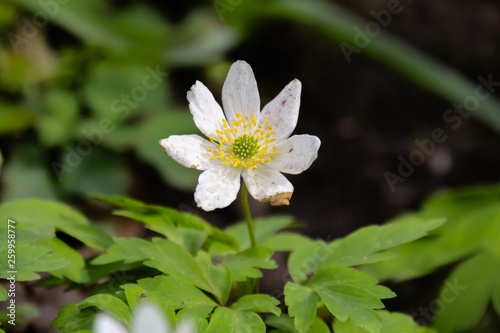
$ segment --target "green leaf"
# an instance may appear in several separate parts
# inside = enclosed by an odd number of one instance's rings
[[[53,238],[50,240],[43,243],[47,245],[52,249],[52,253],[66,258],[71,264],[62,268],[56,270],[50,271],[51,274],[61,279],[65,277],[74,282],[79,283],[84,283],[89,281],[89,277],[85,269],[85,262],[80,254],[58,238]]]
[[[8,294],[5,288],[1,286],[0,287],[0,301],[4,301],[7,300]]]
[[[15,146],[9,159],[4,166],[3,171],[4,176],[2,181],[3,191],[2,199],[5,201],[35,197],[46,199],[51,199],[55,198],[54,187],[47,166],[48,162],[45,157],[42,149],[38,146],[30,143]]]
[[[59,312],[57,316],[53,321],[51,325],[52,328],[61,328],[63,333],[78,332],[86,330],[91,330],[94,318],[98,311],[97,309],[91,308],[79,309],[79,304],[72,304],[65,307]]]
[[[30,225],[34,228],[55,228],[79,240],[89,246],[101,251],[112,243],[112,239],[99,229],[90,225],[88,221],[84,216],[65,205],[57,202],[35,199],[19,200],[6,202],[0,205],[0,219],[5,220],[10,218],[20,224],[26,224]]]
[[[79,110],[78,102],[74,94],[64,90],[51,90],[44,95],[44,104],[43,106],[44,112],[40,114],[37,118],[36,128],[38,132],[39,138],[42,144],[47,147],[62,146],[68,144],[73,137],[75,132],[75,124]]]
[[[474,327],[482,317],[485,312],[500,272],[500,260],[485,252],[469,259],[457,266],[447,279],[442,287],[434,309],[436,313],[435,325],[439,332],[445,333],[465,330]],[[440,307],[437,313],[438,302]]]
[[[106,253],[102,254],[91,261],[92,265],[101,265],[121,261],[125,263],[131,263],[144,261],[150,258],[148,254],[151,250],[153,246],[151,243],[142,239],[132,237],[130,238],[113,238],[114,243],[107,249]]]
[[[128,326],[130,322],[131,314],[129,307],[121,300],[115,296],[103,294],[99,294],[88,298],[77,304],[72,304],[63,308],[51,325],[52,328],[61,328],[63,332],[74,332],[86,330],[91,330],[94,317],[100,311],[106,312],[113,316],[118,320]]]
[[[282,233],[275,235],[264,241],[259,243],[260,246],[267,247],[271,249],[276,252],[279,251],[291,252],[299,248],[305,247],[312,244],[314,242],[309,238],[300,234],[288,233]]]
[[[377,284],[377,280],[370,276],[353,268],[338,266],[318,271],[305,285],[314,290],[320,297],[330,312],[342,322],[350,318],[359,326],[371,333],[378,333],[381,327],[380,316],[373,310],[383,308],[384,306],[380,299],[395,297],[394,293],[388,289]]]
[[[252,312],[234,310],[224,307],[219,307],[214,312],[211,319],[206,333],[218,333],[222,332],[229,333],[237,333],[241,332],[254,333],[265,333],[266,329],[265,325],[261,318],[256,314]]]
[[[291,253],[288,264],[290,273],[295,282],[301,282],[307,279],[313,273],[318,270],[338,265],[347,266],[363,265],[385,260],[394,259],[396,255],[385,250],[413,241],[426,235],[430,231],[440,226],[445,221],[442,219],[435,219],[428,221],[423,220],[413,215],[405,215],[388,224],[381,226],[371,226],[360,229],[349,235],[343,239],[337,240],[329,244],[322,241],[316,241]]]
[[[77,166],[73,167],[65,163],[73,158],[77,154],[75,150],[66,149],[61,158],[62,167],[62,171],[57,174],[63,188],[69,193],[83,195],[90,193],[100,194],[104,195],[109,194],[117,194],[126,193],[131,185],[131,178],[125,164],[123,154],[114,153],[97,146],[92,142],[89,155],[83,156]],[[79,145],[75,144],[71,149],[77,149]]]
[[[426,221],[414,215],[405,215],[383,226],[371,226],[360,229],[349,235],[340,241],[334,242],[330,245],[331,251],[324,260],[320,263],[319,268],[325,268],[329,266],[338,265],[352,266],[365,264],[388,259],[384,255],[380,256],[380,251],[392,248],[402,244],[408,243],[427,235],[429,231],[439,227],[444,221],[444,219],[437,219]]]
[[[239,299],[231,305],[231,309],[236,310],[255,312],[262,313],[272,313],[277,316],[280,316],[281,310],[277,307],[280,303],[277,299],[268,295],[261,294],[245,295]]]
[[[148,205],[132,199],[124,197],[108,197],[92,195],[93,198],[123,209],[113,212],[115,215],[124,216],[143,222],[151,229],[166,236],[171,240],[185,247],[190,247],[191,250],[197,249],[202,245],[198,243],[192,245],[192,241],[199,242],[207,235],[206,244],[218,243],[233,250],[239,250],[238,243],[229,235],[216,228],[211,226],[201,218],[195,215],[187,213],[183,213],[171,208],[154,205]],[[186,228],[200,231],[199,235],[189,235],[176,228]]]
[[[154,238],[153,241],[153,246],[150,252],[150,259],[143,264],[157,269],[164,273],[168,274],[181,280],[185,281],[206,291],[211,292],[216,292],[212,288],[195,259],[181,246],[169,240],[164,239]]]
[[[213,258],[213,262],[217,265],[223,265],[227,267],[231,273],[231,278],[235,281],[245,281],[247,277],[254,278],[258,278],[262,277],[262,272],[257,268],[268,269],[273,269],[277,267],[274,261],[270,259],[273,254],[271,249],[263,247],[256,247],[238,253],[221,256],[217,256]]]
[[[478,186],[455,189],[443,192],[431,198],[424,204],[420,214],[425,219],[447,216],[447,222],[432,232],[432,236],[398,247],[393,250],[399,257],[397,259],[386,262],[382,262],[362,267],[363,270],[380,279],[405,280],[427,274],[439,267],[458,261],[486,248],[500,257],[500,248],[497,240],[500,236],[500,210],[498,203],[500,196],[500,186]]]
[[[383,311],[378,311],[382,321],[380,333],[438,333],[434,329],[425,327],[418,326],[413,320],[412,317],[402,313]],[[350,318],[344,322],[337,320],[334,321],[333,328],[336,333],[367,333],[368,331],[359,327]]]
[[[31,111],[20,105],[2,103],[2,112],[0,112],[0,134],[9,134],[19,132],[24,130],[31,126],[34,123],[35,117],[34,118],[35,113]]]
[[[285,313],[279,317],[275,317],[273,316],[266,319],[266,325],[277,328],[277,330],[272,330],[269,332],[276,333],[301,333],[294,327],[294,319],[289,317]],[[310,329],[305,332],[307,333],[329,333],[331,332],[325,322],[318,317],[316,318]]]
[[[227,267],[221,266],[216,266],[212,264],[211,258],[209,254],[200,250],[197,257],[196,256],[196,261],[202,270],[204,275],[209,283],[214,294],[218,300],[220,304],[226,304],[231,290],[231,275]]]
[[[144,290],[137,284],[126,284],[126,285],[119,286],[123,289],[124,289],[125,295],[126,300],[128,305],[133,312],[135,309],[144,292]]]
[[[285,286],[284,292],[286,305],[288,306],[288,312],[291,317],[294,317],[294,326],[300,333],[307,332],[316,319],[318,297],[315,291],[310,288],[289,281]]]
[[[170,276],[159,275],[153,278],[147,278],[138,280],[138,285],[142,288],[149,299],[156,299],[164,301],[167,305],[176,310],[186,307],[203,306],[213,307],[217,304],[204,293],[183,279],[180,279]]]
[[[7,273],[10,271],[17,271],[16,276],[16,281],[26,281],[38,279],[40,276],[35,272],[44,272],[57,270],[70,265],[71,263],[66,257],[60,254],[52,254],[51,248],[46,246],[40,245],[40,242],[32,241],[16,241],[15,246],[15,263],[13,267],[8,266],[13,262],[9,262],[6,260],[0,261],[0,278],[6,279],[10,277],[11,273]],[[0,254],[2,258],[7,258],[8,252],[8,246],[7,242],[0,243]]]

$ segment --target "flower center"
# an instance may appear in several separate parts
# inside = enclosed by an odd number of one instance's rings
[[[257,125],[253,113],[250,120],[239,113],[235,116],[239,119],[235,121],[230,126],[224,118],[222,120],[224,131],[216,130],[220,136],[217,142],[213,136],[209,138],[211,142],[217,145],[217,149],[207,149],[207,151],[212,152],[213,155],[210,160],[220,159],[222,165],[231,165],[235,167],[239,166],[250,169],[255,170],[259,167],[263,168],[263,164],[268,162],[275,158],[279,153],[276,146],[269,146],[273,142],[278,140],[274,136],[273,126],[267,125],[268,120],[264,120],[264,125]]]

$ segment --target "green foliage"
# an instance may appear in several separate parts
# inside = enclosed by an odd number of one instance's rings
[[[109,237],[98,229],[90,225],[85,217],[65,205],[54,202],[34,199],[5,202],[0,207],[0,219],[5,222],[9,219],[16,222],[10,224],[16,228],[10,230],[15,232],[15,267],[18,272],[16,278],[18,281],[38,279],[39,275],[35,272],[53,272],[55,276],[65,277],[76,282],[84,282],[89,278],[83,270],[83,260],[80,255],[66,244],[55,237],[55,230],[61,231],[79,240],[89,246],[102,251],[112,241]],[[0,277],[4,278],[8,277],[7,271],[10,271],[7,260],[0,263],[1,270]],[[5,259],[9,250],[7,242],[1,242],[0,247],[0,253]],[[3,235],[7,235],[9,228],[7,222],[0,224],[0,230]]]
[[[392,313],[385,311],[378,311],[381,318],[381,326],[380,333],[438,333],[434,329],[422,327],[417,325],[410,316],[400,313]],[[334,321],[333,328],[336,333],[368,333],[368,331],[359,327],[350,320],[343,322],[336,320]]]

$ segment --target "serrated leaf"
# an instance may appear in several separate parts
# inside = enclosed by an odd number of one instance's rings
[[[96,307],[103,311],[113,315],[114,317],[127,326],[129,326],[131,317],[131,313],[129,307],[120,299],[114,296],[105,294],[100,294],[92,296],[79,303],[78,310],[81,311],[89,307]]]
[[[92,265],[101,265],[115,262],[122,261],[126,264],[128,263],[141,262],[149,258],[148,254],[151,250],[153,246],[152,243],[142,239],[132,237],[130,238],[117,238],[113,238],[114,243],[107,249],[106,253],[102,254],[91,261]]]
[[[235,281],[245,281],[247,277],[254,278],[258,278],[262,277],[262,272],[257,268],[268,269],[273,269],[277,267],[274,261],[270,259],[273,254],[271,249],[263,247],[254,247],[238,253],[214,257],[213,262],[217,265],[224,265],[231,271],[231,278]]]
[[[395,297],[394,293],[388,289],[377,284],[377,280],[370,276],[353,268],[338,266],[318,271],[315,275],[310,278],[306,285],[315,291],[320,297],[330,312],[338,319],[343,322],[350,318],[359,326],[371,333],[378,333],[381,326],[380,316],[373,309],[382,309],[384,306],[380,299]]]
[[[204,306],[216,306],[215,301],[210,298],[204,293],[192,285],[186,282],[182,279],[178,279],[174,277],[160,275],[153,278],[147,278],[138,280],[138,285],[142,288],[149,299],[159,299],[164,301],[169,306],[176,310],[181,308],[201,305]]]
[[[213,291],[212,294],[216,297],[220,304],[226,304],[231,290],[231,276],[230,272],[227,267],[221,266],[216,266],[211,263],[211,258],[207,252],[200,251],[196,258],[196,262],[197,262]]]
[[[387,260],[384,256],[380,257],[380,251],[392,248],[415,240],[427,235],[429,231],[435,229],[444,223],[445,219],[424,220],[414,215],[405,215],[390,223],[382,226],[370,226],[358,230],[341,240],[334,242],[330,245],[331,250],[325,259],[321,261],[318,268],[320,269],[335,265],[353,266],[371,263],[381,260]]]
[[[209,324],[206,333],[238,333],[242,332],[251,333],[265,333],[266,329],[265,325],[261,318],[256,313],[244,311],[234,310],[224,307],[220,307],[215,310],[212,316]]]
[[[168,238],[177,243],[184,246],[188,245],[185,238],[186,234],[183,230],[179,230],[176,228],[185,228],[200,231],[199,238],[205,237],[205,232],[207,235],[206,243],[218,242],[234,250],[238,250],[240,245],[229,235],[216,228],[211,226],[200,217],[189,213],[181,212],[171,208],[154,205],[150,205],[125,197],[109,197],[92,195],[93,198],[122,209],[113,211],[114,215],[125,216],[143,222],[152,230],[164,235]],[[199,247],[202,245],[198,244],[194,247]]]
[[[443,285],[438,299],[442,305],[442,311],[436,313],[435,325],[439,332],[447,333],[474,327],[480,320],[486,309],[497,279],[500,273],[500,261],[486,252],[475,256],[465,261],[455,268]]]
[[[154,238],[153,241],[153,246],[149,254],[150,256],[149,260],[144,263],[146,265],[157,269],[164,273],[185,281],[206,291],[214,293],[214,291],[204,275],[203,272],[193,257],[181,246],[169,240],[164,239]]]
[[[280,316],[281,310],[277,307],[280,303],[277,299],[268,295],[261,294],[245,295],[239,299],[231,305],[231,309],[237,310],[254,312],[263,313],[272,313],[277,316]]]
[[[284,292],[286,305],[288,306],[288,312],[291,317],[294,317],[294,327],[301,333],[307,332],[316,319],[318,297],[316,292],[309,287],[304,286],[289,281],[285,286]]]
[[[25,199],[6,202],[0,205],[0,219],[5,220],[9,218],[14,220],[18,223],[31,225],[35,228],[54,228],[63,232],[79,240],[89,246],[101,251],[112,243],[111,238],[102,231],[90,225],[87,219],[79,213],[66,205],[53,201],[34,199]]]

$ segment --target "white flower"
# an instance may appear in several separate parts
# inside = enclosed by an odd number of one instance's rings
[[[181,322],[178,326],[177,330],[170,330],[164,315],[159,308],[149,303],[141,303],[135,311],[133,319],[131,333],[194,333],[195,329],[190,322]],[[118,321],[114,318],[104,313],[97,314],[93,324],[93,333],[128,333],[128,330]]]
[[[289,83],[273,101],[269,102],[260,112],[260,100],[256,81],[251,67],[245,61],[237,61],[231,67],[222,90],[222,100],[224,112],[205,85],[198,81],[187,94],[190,109],[196,125],[209,141],[197,135],[170,136],[166,139],[160,140],[160,144],[169,156],[184,166],[205,171],[200,175],[194,198],[198,206],[207,211],[225,207],[235,200],[240,186],[241,174],[250,194],[257,200],[277,205],[288,205],[293,191],[293,185],[280,173],[298,174],[307,169],[317,157],[320,141],[316,136],[304,135],[295,135],[289,138],[297,123],[300,104],[301,82],[296,79]]]

